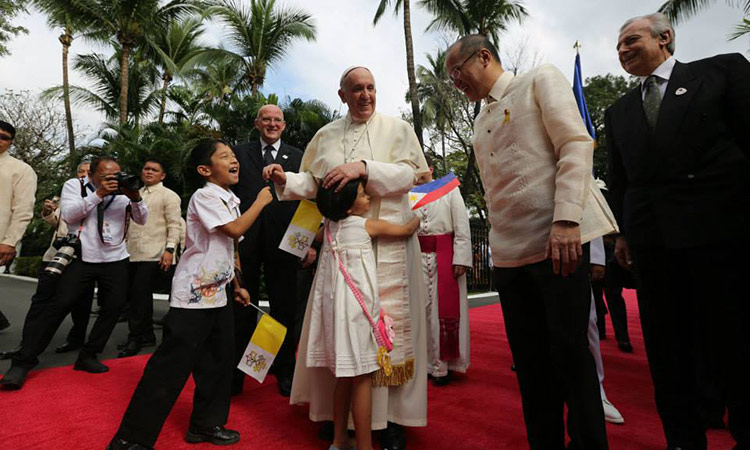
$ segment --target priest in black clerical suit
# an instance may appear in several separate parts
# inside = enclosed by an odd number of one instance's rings
[[[698,392],[702,389],[695,372],[698,348],[707,348],[716,358],[729,413],[729,428],[739,448],[750,448],[750,381],[750,297],[746,286],[750,223],[750,63],[740,54],[726,54],[684,64],[674,60],[674,30],[664,15],[658,13],[629,20],[620,30],[618,49],[620,62],[627,72],[641,78],[641,84],[608,108],[605,118],[609,157],[609,184],[611,205],[623,234],[617,241],[615,254],[621,265],[632,268],[636,281],[644,340],[653,380],[656,403],[669,448],[706,449],[705,425],[699,418]]]
[[[260,214],[239,245],[239,250],[244,282],[254,303],[258,301],[260,272],[264,274],[265,285],[269,298],[271,315],[288,328],[286,338],[274,362],[272,371],[277,377],[281,394],[288,397],[294,370],[296,343],[292,337],[300,334],[293,331],[297,306],[296,275],[300,262],[299,258],[279,249],[279,244],[295,212],[299,202],[274,200]],[[233,188],[240,199],[242,213],[249,208],[262,188],[269,184],[262,179],[262,170],[265,165],[272,163],[280,164],[285,171],[298,172],[303,153],[300,149],[282,143],[281,138],[285,125],[282,110],[275,105],[264,105],[259,111],[254,124],[261,134],[259,139],[233,148],[240,165],[239,183]],[[253,308],[247,308],[235,303],[235,328],[237,361],[241,358],[255,328],[257,311]],[[244,373],[236,369],[232,393],[241,393]]]

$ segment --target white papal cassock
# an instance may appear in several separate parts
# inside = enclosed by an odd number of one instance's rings
[[[446,376],[448,370],[466,372],[470,362],[470,346],[467,290],[465,274],[458,278],[460,310],[459,325],[459,347],[460,357],[447,363],[440,359],[440,324],[438,312],[439,308],[436,253],[422,253],[423,273],[425,280],[425,289],[426,299],[428,374],[435,376]],[[453,265],[472,267],[472,248],[468,215],[465,204],[457,187],[446,195],[418,209],[417,214],[420,218],[420,227],[418,234],[423,236],[453,234]]]
[[[413,187],[417,175],[428,171],[426,162],[412,127],[405,121],[376,113],[365,123],[354,123],[348,115],[329,124],[318,131],[305,150],[299,174],[288,172],[285,186],[276,188],[280,200],[309,199],[315,197],[319,182],[328,171],[343,163],[362,160],[366,161],[368,174],[366,190],[373,197],[371,209],[367,216],[403,224],[411,213],[406,193]],[[395,348],[391,355],[395,377],[380,382],[391,383],[389,387],[373,387],[372,429],[384,429],[389,421],[408,426],[425,426],[427,419],[426,331],[423,280],[419,245],[415,235],[407,239],[379,239],[373,243],[377,261],[378,283],[381,305],[394,320],[396,333]],[[309,403],[311,421],[333,420],[333,393],[336,379],[327,368],[308,368],[304,357],[307,352],[310,311],[308,302],[300,340],[290,404]],[[377,373],[374,378],[374,386],[378,381]]]

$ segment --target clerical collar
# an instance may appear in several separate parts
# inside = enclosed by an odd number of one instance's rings
[[[373,113],[367,121],[363,122],[354,122],[350,112],[347,112],[346,118],[347,122],[348,123],[356,126],[357,125],[369,125],[377,114],[377,112],[373,112]]]

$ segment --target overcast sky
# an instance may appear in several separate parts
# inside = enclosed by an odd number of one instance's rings
[[[312,13],[317,25],[317,40],[312,43],[301,41],[294,44],[288,56],[271,70],[262,91],[285,97],[322,100],[335,110],[341,108],[336,92],[341,71],[352,64],[367,65],[374,73],[378,89],[378,111],[396,115],[410,107],[404,102],[404,94],[408,88],[402,18],[387,13],[376,28],[372,26],[372,18],[379,0],[279,0],[278,4],[299,6]],[[526,41],[528,55],[538,54],[542,61],[554,64],[571,79],[575,53],[573,46],[576,40],[580,41],[584,77],[609,73],[625,74],[617,61],[615,46],[619,27],[627,18],[654,12],[663,0],[633,0],[629,1],[601,0],[526,0],[524,4],[530,15],[521,26],[512,26],[501,40],[501,55]],[[39,13],[33,12],[15,21],[31,30],[29,34],[15,38],[10,45],[12,55],[0,59],[0,89],[29,90],[36,92],[61,82],[61,56],[58,30],[50,30]],[[717,1],[714,6],[676,27],[676,58],[681,61],[690,61],[721,53],[740,52],[748,56],[749,38],[727,42],[726,37],[741,18],[742,11]],[[425,54],[433,54],[455,36],[423,32],[432,18],[412,0],[412,26],[417,64],[427,64]],[[92,131],[96,130],[102,119],[97,112],[74,106],[75,121]],[[108,52],[107,48],[93,47],[82,41],[74,41],[70,57],[91,51]],[[216,45],[222,40],[222,27],[210,26],[206,42]],[[71,84],[86,85],[86,79],[71,71]]]

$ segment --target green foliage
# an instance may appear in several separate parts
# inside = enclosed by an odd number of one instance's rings
[[[15,258],[14,262],[15,261],[13,273],[19,276],[24,276],[33,278],[37,278],[38,271],[42,263],[42,256],[20,256]]]
[[[658,9],[673,21],[679,23],[690,18],[699,12],[714,4],[716,0],[668,0]],[[750,33],[750,18],[744,17],[728,37],[729,40],[733,40]],[[727,5],[741,7],[745,16],[750,16],[750,0],[726,0]]]
[[[604,117],[606,109],[629,91],[638,86],[639,82],[637,78],[633,77],[628,78],[618,75],[606,74],[606,75],[587,78],[584,84],[584,92],[590,116],[596,132],[596,141],[597,145],[594,155],[594,170],[597,177],[607,181],[607,159],[606,138],[604,124]]]
[[[496,45],[499,41],[499,37],[508,27],[513,22],[520,22],[529,14],[521,1],[507,0],[420,0],[420,4],[435,16],[432,22],[428,25],[427,30],[438,30],[456,32],[461,36],[477,33],[490,37]]]
[[[9,51],[6,45],[11,39],[11,38],[20,34],[27,34],[28,30],[22,26],[13,25],[12,20],[20,13],[26,12],[25,6],[26,0],[0,0],[0,57],[8,55]]]

